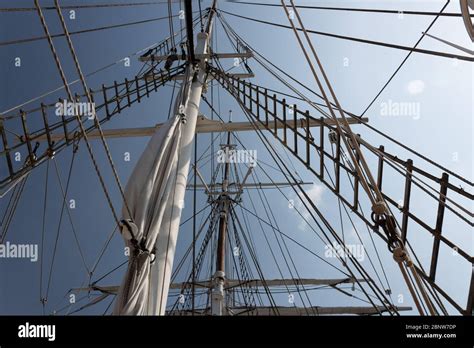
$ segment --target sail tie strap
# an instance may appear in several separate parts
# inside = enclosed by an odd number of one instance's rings
[[[150,250],[146,247],[146,243],[147,239],[144,236],[139,242],[136,237],[138,234],[138,226],[134,223],[132,219],[121,219],[122,227],[121,231],[125,238],[125,239],[129,241],[132,246],[133,250],[133,257],[136,258],[144,254],[148,256],[154,256],[156,248]],[[156,257],[153,257],[150,262],[153,263]]]

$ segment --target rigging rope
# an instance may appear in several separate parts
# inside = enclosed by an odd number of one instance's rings
[[[104,4],[82,5],[71,5],[61,7],[64,9],[87,9],[100,8],[123,7],[131,7],[151,5],[159,5],[166,4],[168,1],[148,1],[150,2],[127,3],[123,3],[117,4],[119,3],[111,4],[112,3]],[[0,8],[0,12],[23,12],[36,11],[36,7],[18,7],[14,8]],[[45,11],[50,10],[55,10],[55,6],[46,6],[40,8]]]
[[[171,283],[173,283],[178,275],[184,264],[186,260],[191,253],[193,248],[193,242],[191,242],[191,243],[187,249],[183,256],[174,269],[173,273],[171,277]],[[202,217],[200,223],[200,227],[196,234],[196,240],[198,239],[202,232],[205,226],[212,216],[213,210],[211,210],[211,211],[206,218]],[[212,207],[211,204],[208,204],[195,215],[198,215],[207,208]],[[184,222],[183,223],[182,222],[180,227],[185,223],[190,220],[193,219],[194,215],[193,215]],[[214,206],[213,209],[215,209]]]
[[[45,177],[45,187],[43,205],[42,229],[41,235],[40,254],[40,267],[39,290],[39,299],[42,305],[43,316],[45,313],[45,308],[46,304],[45,300],[43,296],[43,265],[44,245],[46,225],[46,215],[47,203],[48,193],[49,173],[50,161],[47,162]]]
[[[203,19],[202,8],[201,4],[202,0],[198,0],[199,11],[200,17],[199,15],[200,19],[201,32],[204,32],[204,26]]]
[[[246,108],[242,103],[235,95],[235,89],[231,82],[227,81],[228,86],[232,89],[231,94],[239,104],[242,110],[247,117],[249,121],[253,126],[257,134],[277,165],[279,166],[280,170],[285,176],[290,175],[292,179],[306,198],[330,232],[337,241],[340,242],[340,238],[335,231],[317,208],[309,198],[303,188],[298,184],[296,179],[287,168],[286,164],[282,162],[280,166],[281,159],[279,159],[270,151],[271,146],[268,141],[262,130],[257,127],[250,116],[249,116]],[[379,298],[388,311],[393,312],[384,304],[389,302],[382,291],[378,287],[370,276],[348,250],[345,250],[353,264],[358,270],[369,286]],[[306,203],[306,201],[302,200],[298,191],[292,186],[293,189],[300,199],[313,219],[319,227],[329,243],[331,243],[329,238]],[[341,260],[341,261],[351,274],[354,279],[356,279],[351,269],[350,269],[345,261]],[[366,294],[368,299],[371,301],[363,286],[358,282],[359,286],[363,289]],[[377,306],[373,303],[374,308],[380,313],[380,311]],[[287,173],[283,170],[282,165],[286,168]],[[341,256],[335,255],[339,258]]]
[[[168,12],[169,22],[170,34],[172,46],[173,49],[176,49],[176,44],[174,38],[174,28],[172,12],[172,3],[171,5],[172,0],[168,0]]]
[[[49,274],[47,283],[46,292],[43,301],[47,301],[48,299],[51,282],[52,282],[53,270],[55,262],[57,250],[61,228],[62,221],[66,203],[66,196],[69,189],[70,180],[72,176],[74,160],[76,156],[73,154],[69,167],[66,185],[66,189],[62,199],[61,209],[54,245],[51,262],[49,270]],[[53,160],[56,167],[56,173],[60,181],[60,178],[55,158]],[[68,212],[69,214],[69,209],[66,209]],[[87,270],[87,264],[86,267]]]
[[[79,63],[78,58],[63,16],[59,4],[59,0],[55,0],[56,9],[63,29],[66,36],[67,42],[73,58],[77,72],[79,76],[89,103],[89,105],[93,105],[93,99],[90,92],[89,88],[87,86],[86,81]],[[112,170],[113,174],[121,195],[123,203],[127,210],[130,216],[132,216],[130,208],[128,205],[122,185],[113,161],[110,151],[100,124],[95,114],[94,115],[94,120],[102,142],[108,160]],[[85,133],[84,129],[81,129],[85,141],[87,141],[87,136]],[[74,99],[70,99],[71,101]]]
[[[128,58],[137,56],[144,52],[151,50],[154,47],[159,47],[167,43],[170,38],[170,36],[162,41],[153,44],[145,48],[139,50],[131,54],[126,57],[109,64],[90,72],[84,75],[85,77],[89,77],[121,63]],[[34,98],[30,99],[23,103],[2,112],[0,112],[1,117],[9,118],[2,116],[10,112],[20,108],[31,103],[47,96],[51,94],[59,91],[65,89],[64,85],[62,85],[52,90]],[[75,80],[70,82],[69,81],[69,86],[75,84],[81,80],[79,78]]]
[[[296,185],[307,201],[302,199],[299,192],[292,186],[294,191],[310,215],[316,223],[325,237],[328,243],[331,243],[331,241],[314,215],[312,211],[308,206],[306,202],[308,202],[327,228],[333,237],[343,246],[345,253],[352,262],[363,278],[366,279],[367,283],[371,288],[385,307],[391,312],[391,310],[384,304],[389,302],[382,292],[365,270],[353,256],[351,252],[347,249],[345,245],[341,243],[342,241],[335,231],[314,204],[301,186],[297,183]],[[295,183],[296,179],[286,165],[271,152],[271,145],[261,129],[255,127],[258,135],[274,160],[276,164],[280,167],[285,176],[288,174]],[[347,268],[353,278],[356,279],[355,275],[351,270],[346,262],[342,258],[341,260],[342,264]],[[253,121],[249,116],[248,120],[254,124]],[[363,286],[357,281],[362,290]],[[375,304],[372,303],[374,307],[379,311]],[[366,294],[367,298],[369,299],[367,292]],[[335,255],[340,258],[339,254]],[[377,295],[376,289],[379,293]],[[286,172],[282,169],[285,168]],[[375,286],[375,289],[371,286]]]
[[[294,279],[293,275],[285,254],[282,248],[279,240],[276,234],[274,226],[273,228],[273,232],[279,248],[289,272],[292,279]],[[259,188],[257,188],[257,191],[268,218],[271,220],[265,203],[262,198]],[[288,250],[287,244],[286,244],[284,239],[282,237],[282,241],[285,247],[293,266],[295,269],[298,276],[299,276],[298,272],[291,257],[291,255]],[[222,68],[218,59],[216,62],[219,66],[222,70]],[[273,219],[277,225],[276,220],[272,212]],[[271,247],[267,239],[267,243],[271,251]],[[279,269],[281,277],[283,278],[283,275],[280,269]],[[278,264],[274,256],[275,263],[278,267]],[[299,292],[303,304],[304,306],[304,301]],[[295,280],[295,285],[298,289],[298,285]],[[311,307],[311,302],[308,296],[308,300]],[[266,239],[266,237],[263,228],[262,231]],[[255,175],[252,171],[252,178]],[[221,119],[220,114],[217,114]],[[266,200],[267,204],[268,204],[268,200]],[[266,194],[263,192],[264,196]],[[304,284],[303,287],[304,290]],[[252,204],[253,206],[253,201]],[[255,210],[255,205],[254,208]],[[278,229],[278,224],[277,227]],[[273,251],[272,254],[273,256]],[[306,305],[305,308],[306,310]],[[265,198],[266,199],[266,195]]]
[[[70,180],[72,175],[72,169],[74,162],[76,152],[74,149],[73,152],[68,177],[66,185],[66,189],[64,189],[58,167],[55,158],[53,158],[53,161],[60,189],[62,196],[63,203],[62,204],[62,209],[63,211],[65,207],[70,184]],[[87,272],[88,276],[91,272],[89,268],[85,259],[84,253],[82,249],[77,235],[76,228],[73,222],[71,214],[70,209],[66,209],[66,210],[76,244],[83,264],[86,270],[86,274]],[[61,213],[62,216],[62,211]]]
[[[311,251],[311,250],[305,247],[300,243],[285,234],[281,230],[275,229],[286,238],[292,241],[322,261],[326,263],[330,266],[336,269],[342,273],[346,276],[350,276],[339,268],[335,266]],[[298,214],[321,240],[324,243],[323,239],[313,227],[310,223],[303,215],[296,206],[293,207]],[[262,219],[257,215],[246,209],[243,205],[239,205],[242,209],[250,213],[262,222],[272,227],[271,223],[268,222]],[[263,169],[263,167],[259,166],[262,171],[271,183],[275,184],[274,178]],[[288,201],[291,199],[283,192],[279,186],[276,186],[277,189],[284,198]],[[236,134],[233,134],[237,141],[243,149],[248,150]],[[218,112],[209,104],[208,104],[213,111],[223,123],[224,121]],[[274,169],[281,173],[281,169],[279,169],[272,167]],[[261,159],[258,163],[263,163]],[[256,212],[255,205],[253,207]],[[252,203],[250,195],[249,197]],[[208,103],[205,98],[206,103]]]
[[[374,249],[385,279],[387,286],[387,290],[391,292],[391,286],[388,280],[385,270],[381,261],[379,253],[377,249],[371,232],[368,224],[364,224],[367,229],[367,233],[371,239],[372,245]],[[347,206],[343,203],[342,206],[360,242],[364,245],[364,243],[354,222],[352,218],[349,213]],[[367,254],[369,260],[374,270],[381,285],[384,285],[375,267],[369,254]],[[343,163],[345,163],[353,170],[351,163],[347,160],[343,149],[340,149],[342,156]],[[347,171],[346,174],[353,190],[354,190],[354,185],[352,180]],[[334,181],[330,175],[326,165],[324,165],[326,171],[333,185],[334,185]],[[365,216],[362,205],[358,201],[358,205],[362,215]],[[342,198],[338,197],[339,208],[340,214],[341,212],[341,199]],[[331,143],[331,150],[334,158],[334,144]]]
[[[150,23],[163,20],[168,19],[168,15],[163,17],[161,17],[144,20],[125,23],[115,25],[105,26],[87,29],[75,31],[68,33],[72,36],[80,34],[119,28],[140,24]],[[36,37],[6,41],[0,42],[0,47],[5,46],[20,44],[48,39],[48,36],[38,36]],[[53,38],[63,37],[67,35],[63,33],[59,34],[55,34],[49,35]],[[172,17],[180,16],[176,15]]]
[[[227,234],[231,237],[234,236],[235,243],[237,250],[239,250],[238,254],[240,270],[240,275],[239,275],[237,263],[235,257],[231,257],[233,262],[240,288],[242,292],[243,299],[246,307],[250,310],[256,307],[255,292],[252,288],[249,283],[252,278],[251,271],[247,266],[249,263],[243,249],[235,222],[238,218],[238,216],[234,216],[232,207],[229,213],[232,223],[233,234],[229,233]],[[230,250],[234,250],[231,238],[228,238]],[[235,286],[232,291],[236,290]],[[236,279],[233,276],[232,279]]]
[[[403,60],[381,89],[373,99],[359,117],[363,117],[371,107],[386,88],[401,69],[414,51],[412,49]],[[416,49],[423,39],[439,18],[450,2],[450,0],[448,0],[427,28],[413,47],[413,49]]]
[[[273,232],[281,253],[283,255],[285,263],[292,278],[294,282],[296,289],[299,289],[299,286],[291,270],[287,260],[281,246],[276,233],[276,229],[280,229],[266,194],[265,191],[260,188],[257,188],[257,191],[262,202],[266,216],[271,222],[272,218],[276,228],[272,227]],[[280,235],[280,237],[284,246],[289,259],[293,267],[296,274],[297,278],[302,279],[292,257],[285,239]],[[301,283],[301,285],[311,308],[313,307],[308,295],[305,291],[305,285]],[[257,173],[252,172],[252,176],[257,178],[256,182],[260,182]],[[303,304],[304,306],[304,300],[301,298]],[[298,292],[300,296],[302,295]],[[263,195],[264,201],[262,198]],[[270,214],[268,213],[270,210]]]
[[[237,220],[238,224],[238,226],[242,232],[242,234],[248,250],[256,268],[257,272],[258,273],[268,297],[269,300],[273,311],[276,315],[279,315],[279,311],[277,307],[276,303],[270,290],[268,286],[259,262],[256,256],[256,252],[255,251],[252,247],[250,242],[247,237],[240,223],[241,222]],[[233,210],[233,207],[231,207],[231,210]]]
[[[117,224],[119,225],[120,221],[119,217],[116,212],[111,199],[110,195],[108,191],[94,155],[81,119],[80,115],[76,114],[76,118],[82,133],[90,156],[101,185],[114,218]],[[35,4],[37,8],[40,19],[48,41],[49,45],[54,57],[56,65],[61,76],[62,81],[66,88],[69,98],[71,101],[75,100],[72,94],[72,92],[69,86],[58,55],[54,45],[42,11],[39,5],[39,1],[35,0]]]
[[[361,152],[359,145],[346,120],[337,99],[316,53],[314,48],[293,1],[291,1],[293,10],[297,17],[301,28],[296,28],[284,1],[280,1],[290,22],[292,28],[309,64],[320,90],[335,121],[339,134],[343,135],[342,129],[336,117],[319,79],[312,64],[305,47],[298,34],[298,30],[303,31],[307,42],[320,69],[331,95],[341,114],[344,126],[351,139],[351,143],[344,137],[342,138],[349,152],[353,164],[357,171],[361,183],[372,202],[374,212],[386,217],[387,221],[392,222],[393,216],[388,208],[380,191],[377,187],[370,171]],[[419,276],[413,268],[410,260],[401,242],[398,250],[402,251],[403,258],[402,262],[409,262],[415,278]],[[390,232],[400,236],[395,227],[391,222]],[[358,153],[362,167],[359,167],[359,162],[352,151],[356,151]],[[424,289],[420,287],[420,291],[424,294]],[[413,299],[417,295],[412,292]]]
[[[256,126],[252,118],[248,114],[246,107],[242,103],[236,96],[235,91],[231,82],[227,81],[228,86],[234,90],[231,93],[240,106],[242,110],[247,117],[249,121],[253,126],[257,134],[269,152],[275,162],[279,167],[281,171],[285,176],[287,175],[291,176],[292,182],[295,182],[301,192],[306,198],[314,210],[336,240],[340,243],[341,241],[338,235],[314,204],[307,196],[307,194],[288,169],[285,163],[281,162],[281,159],[274,155],[270,149],[272,145],[268,145],[268,140],[264,134],[262,129]],[[351,253],[345,250],[353,264],[367,281],[368,285],[381,300],[381,302],[385,307],[385,303],[389,303],[389,301],[364,269],[359,263],[358,261],[353,258]],[[300,199],[310,215],[319,227],[329,243],[331,243],[329,238],[318,221],[303,199],[301,199],[299,192],[292,186],[293,189]],[[353,273],[345,261],[341,260],[343,264],[351,274],[353,278],[356,278]],[[286,169],[287,173],[283,170],[282,165]],[[359,286],[364,289],[362,285],[358,282]],[[380,312],[374,303],[373,306]],[[391,310],[387,307],[386,307],[389,311]]]
[[[10,225],[15,213],[28,179],[29,175],[28,174],[22,178],[16,183],[13,191],[12,192],[0,225],[1,229],[0,240],[0,244],[4,243],[6,236],[9,230]]]
[[[442,57],[447,58],[456,58],[463,61],[468,61],[473,62],[474,58],[466,56],[424,49],[413,48],[406,46],[371,40],[354,37],[347,36],[312,30],[307,30],[308,33],[329,37],[362,43],[379,46],[396,49],[408,51],[412,51],[417,53],[430,55]],[[220,12],[225,13],[232,16],[268,25],[282,28],[291,29],[291,26],[281,24],[235,14],[224,10],[219,10]],[[301,31],[301,29],[299,28],[296,30]]]
[[[174,304],[169,312],[172,312],[179,307],[178,311],[184,308],[189,307],[189,300],[190,296],[187,296],[191,290],[189,286],[191,283],[193,273],[198,280],[201,271],[206,252],[208,248],[211,237],[212,237],[217,226],[218,218],[218,205],[214,204],[212,208],[211,212],[209,216],[209,223],[208,228],[200,249],[198,253],[197,259],[195,262],[196,267],[192,273],[188,275],[187,281],[183,283],[181,290],[181,294],[185,295],[185,303],[181,303],[177,300]],[[207,223],[205,221],[201,228],[203,229]]]
[[[326,94],[325,90],[306,49],[298,33],[297,29],[283,0],[282,4],[291,25],[293,31],[304,54],[319,88],[322,94],[336,126],[338,132],[342,137],[342,139],[349,153],[350,157],[359,177],[360,182],[364,188],[372,204],[374,211],[379,206],[384,204],[384,199],[380,191],[376,187],[375,181],[363,155],[361,151],[360,146],[356,137],[352,131],[347,121],[329,80],[325,72],[314,47],[304,26],[300,16],[292,0],[291,3],[302,31],[311,50],[313,56],[320,70],[326,86],[333,100],[337,107],[342,118],[342,122],[339,122],[337,117],[332,107],[331,102]],[[343,130],[347,132],[350,140],[343,136]],[[359,161],[357,160],[356,155],[358,155]]]
[[[409,242],[408,245],[413,252],[413,248],[412,250],[411,246]],[[418,258],[417,259],[416,255],[415,253],[415,257],[418,263],[419,263]],[[231,28],[230,27],[230,29],[231,29]]]
[[[271,254],[276,267],[277,267],[280,276],[283,280],[285,278],[282,271],[280,266],[276,258],[275,254],[263,227],[260,219],[258,219],[259,226],[261,230],[269,250]],[[257,212],[257,210],[252,198],[251,199],[251,195],[248,196],[248,197],[254,211]],[[279,227],[275,228],[275,226],[271,223],[267,223],[267,225],[271,227],[274,233],[275,233],[275,229],[279,231]],[[285,284],[286,289],[288,294],[292,293],[291,292],[287,284]],[[246,210],[242,203],[238,205],[242,208]],[[285,260],[286,265],[288,266],[288,263],[286,261],[285,255],[283,255]],[[252,213],[252,215],[257,216],[259,215]],[[301,297],[301,299],[304,305],[304,301]],[[281,245],[280,247],[280,252],[281,250]],[[292,275],[291,277],[293,279],[294,279]],[[265,210],[266,212],[266,208],[265,206]],[[267,217],[268,219],[268,214]],[[291,270],[290,273],[291,275]]]
[[[300,242],[289,236],[289,235],[278,229],[275,230],[284,237],[291,241],[321,261],[325,263],[343,274],[348,277],[350,276],[350,275],[343,271],[343,270],[332,264],[311,250]],[[260,217],[260,216],[256,214],[242,205],[238,206],[245,212],[250,214],[256,218],[259,221],[271,227],[274,226],[269,222],[268,222]],[[312,228],[307,220],[304,221]],[[305,219],[303,216],[301,218]],[[287,198],[286,196],[283,197]]]
[[[377,9],[357,8],[328,7],[318,6],[300,5],[296,5],[295,8],[307,9],[324,10],[335,11],[356,12],[379,13],[405,15],[435,16],[439,16],[439,12],[414,11],[398,10]],[[261,6],[274,7],[280,7],[283,5],[279,4],[258,3],[241,1],[228,1],[236,4],[240,4]],[[444,13],[440,16],[451,17],[462,17],[462,13]],[[474,14],[470,16],[474,16]]]
[[[281,81],[286,86],[296,93],[309,104],[313,106],[314,103],[312,102],[300,92],[286,82],[262,62],[258,57],[260,57],[278,71],[317,97],[321,98],[323,97],[306,85],[302,83],[276,65],[252,47],[229,26],[224,17],[220,15],[218,17],[224,25],[224,29],[228,28],[236,38],[242,42],[256,54],[255,60],[271,74]],[[355,119],[357,119],[366,127],[390,141],[436,167],[464,182],[473,187],[474,184],[467,179],[430,159],[422,154],[412,149],[390,136],[374,127],[359,117],[345,110],[343,110],[346,114]]]

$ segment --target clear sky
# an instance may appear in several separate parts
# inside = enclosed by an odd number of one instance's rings
[[[471,181],[473,174],[473,63],[414,53],[366,114],[371,125]],[[125,261],[122,237],[116,232],[96,265],[101,251],[114,229],[114,222],[84,144],[80,143],[67,198],[75,201],[75,208],[69,210],[77,238],[76,242],[68,214],[63,214],[46,308],[46,314],[65,308],[60,314],[77,310],[87,299],[68,307],[68,290],[88,285],[89,271],[95,269],[91,278],[95,281]],[[365,109],[406,55],[404,51],[312,35],[312,39],[341,104],[347,110],[359,115]],[[42,263],[19,259],[0,259],[0,314],[42,314],[40,294],[46,295],[61,208],[61,193],[54,162],[50,162]],[[0,46],[0,113],[62,85],[46,39],[28,43]],[[413,46],[432,20],[430,16],[355,13],[301,9],[305,26],[310,29],[408,46]],[[168,20],[149,23],[73,36],[73,40],[83,71],[90,72],[128,56],[169,36]],[[260,53],[294,77],[317,91],[316,85],[292,31],[224,15],[235,31]],[[41,245],[47,164],[43,164],[31,174],[6,239],[12,243],[31,243]],[[303,209],[291,189],[284,189],[285,197],[276,190],[265,191],[280,230],[324,258],[324,245],[288,203],[288,198],[296,201],[296,209]],[[66,18],[71,31],[167,16],[167,5],[133,7],[77,10],[74,19]],[[386,284],[377,256],[377,250],[396,304],[413,306],[396,264],[382,241],[374,234],[370,235],[361,222],[354,216],[356,226],[385,288]],[[167,119],[172,89],[171,84],[110,121],[104,128],[152,126]],[[308,194],[342,236],[343,231],[348,244],[360,244],[353,227],[345,215],[341,228],[337,198],[302,166],[294,161],[294,168],[304,181],[315,183],[307,186]],[[441,249],[438,279],[444,289],[463,305],[466,301],[471,266],[447,249]],[[44,35],[37,15],[33,12],[0,12],[0,42]],[[429,11],[437,12],[446,4],[444,0],[418,1],[297,1],[296,4]],[[124,185],[146,144],[147,138],[125,138],[108,141],[121,180]],[[301,278],[339,278],[342,274],[289,241],[289,250]],[[280,274],[265,243],[264,233],[268,233],[272,246],[278,248],[272,231],[268,227],[261,229],[257,219],[249,216],[250,232],[259,246],[259,259],[268,279],[280,278]],[[283,9],[219,1],[219,9],[288,26]],[[430,31],[431,34],[473,50],[461,18],[441,17]],[[122,62],[86,80],[93,90],[136,75],[142,64],[132,56],[130,68]],[[278,172],[263,164],[273,162],[254,133],[242,133],[239,137],[248,149],[256,149],[262,167],[256,170],[259,182],[268,182],[263,169],[276,181],[284,179]],[[444,234],[472,255],[474,251],[473,230],[447,214]],[[354,126],[354,130],[373,145],[386,145],[386,150],[403,159],[412,157],[420,166],[439,178],[441,171],[425,164],[402,149],[361,126]],[[246,121],[234,100],[216,85],[206,93],[224,118],[233,110],[233,121]],[[310,292],[312,305],[365,305],[361,302],[328,289]],[[414,227],[409,232],[413,245],[423,264],[428,268],[433,238],[424,230]],[[95,141],[94,147],[117,210],[121,201],[100,143]],[[415,192],[411,208],[435,225],[437,208],[420,193]],[[288,93],[286,89],[251,58],[248,63],[255,73],[254,83]],[[77,78],[65,40],[59,37],[55,42],[69,81]],[[399,199],[403,199],[403,181],[388,170],[383,189]],[[219,23],[214,32],[213,48],[215,52],[228,52],[232,49]],[[64,186],[71,159],[71,149],[66,149],[55,158]],[[267,220],[258,192],[247,192],[243,197],[246,208],[253,210],[252,201],[256,204],[256,214]],[[383,110],[393,104],[408,103],[416,107],[411,115],[389,115]],[[188,222],[180,232],[177,259],[181,257],[189,244],[192,228]],[[419,48],[464,54],[426,36]],[[122,267],[101,281],[101,285],[118,285],[126,268]],[[55,11],[46,11],[46,18],[52,33],[62,32]],[[111,300],[107,300],[80,313],[100,314],[105,311]],[[210,142],[210,135],[200,135],[198,139],[199,153],[205,151]],[[40,100],[50,103],[66,95],[62,90]],[[185,201],[184,219],[192,215],[192,196]],[[459,2],[452,1],[444,12],[459,12]],[[14,7],[32,7],[33,1],[17,0]],[[376,278],[367,256],[361,264]],[[205,164],[201,170],[206,179],[210,178],[210,164]],[[205,206],[206,197],[200,192],[197,203]],[[185,24],[176,17],[174,23],[175,31]],[[1,199],[0,210],[2,215],[8,199]],[[99,4],[103,1],[80,1],[81,4]],[[210,117],[209,108],[203,104],[202,112]],[[26,110],[38,106],[39,101],[25,106]],[[178,14],[180,4],[173,4],[173,13]],[[282,266],[283,276],[290,277],[288,269]],[[21,58],[21,67],[15,67],[15,58]],[[79,3],[74,1],[62,1],[63,6]],[[41,1],[42,5],[52,5],[54,1]],[[284,305],[285,293],[277,297]],[[127,1],[108,0],[107,3],[123,3]],[[82,92],[77,83],[73,91]],[[125,160],[125,153],[130,153],[130,161]],[[78,292],[77,301],[86,294]],[[359,289],[353,294],[363,297]],[[340,266],[335,258],[330,263]],[[203,10],[210,2],[203,1]]]

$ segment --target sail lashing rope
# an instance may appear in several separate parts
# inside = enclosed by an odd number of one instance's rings
[[[366,162],[363,154],[360,148],[357,138],[352,131],[332,87],[313,45],[306,30],[298,10],[295,5],[293,0],[290,0],[293,12],[296,16],[300,27],[303,32],[310,49],[324,79],[326,85],[340,113],[343,125],[342,126],[335,114],[330,101],[312,63],[308,53],[299,35],[291,14],[284,0],[280,0],[295,35],[308,63],[319,88],[327,104],[327,106],[336,125],[336,129],[342,138],[352,161],[352,164],[356,170],[360,181],[368,196],[372,203],[372,210],[375,216],[383,216],[382,223],[387,234],[392,241],[395,261],[402,267],[406,267],[410,269],[424,299],[430,311],[431,316],[437,314],[431,301],[427,295],[423,285],[420,280],[419,275],[415,269],[398,231],[395,220],[386,203],[384,198],[377,185]],[[415,299],[418,295],[409,287],[412,297]],[[344,136],[344,132],[348,135],[349,139]],[[425,314],[420,312],[421,316]]]

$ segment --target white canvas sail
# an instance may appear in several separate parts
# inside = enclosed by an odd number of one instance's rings
[[[149,312],[151,267],[155,260],[155,246],[162,229],[167,224],[163,221],[168,215],[166,211],[172,203],[171,196],[175,188],[181,129],[181,119],[177,116],[171,119],[155,132],[138,162],[125,189],[125,197],[130,210],[124,205],[122,213],[124,223],[122,229],[122,234],[126,244],[130,251],[128,268],[118,294],[113,314],[122,315],[140,315],[155,314]]]

